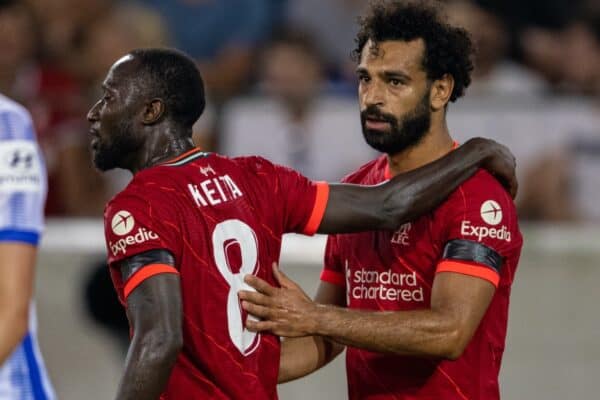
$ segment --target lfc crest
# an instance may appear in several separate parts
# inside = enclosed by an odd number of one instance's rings
[[[392,237],[391,242],[393,244],[397,244],[406,246],[409,245],[409,232],[411,228],[411,222],[404,224],[400,227],[398,231],[396,231]]]

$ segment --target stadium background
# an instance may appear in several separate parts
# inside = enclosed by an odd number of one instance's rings
[[[356,28],[355,18],[368,2],[357,0],[147,0],[134,2],[98,0],[0,0],[0,91],[22,102],[32,113],[48,166],[50,189],[47,206],[48,226],[38,263],[36,290],[41,348],[60,399],[108,399],[114,394],[125,350],[123,326],[110,323],[110,291],[98,284],[102,276],[103,241],[101,215],[104,203],[130,179],[120,171],[103,177],[90,168],[85,112],[99,95],[99,84],[110,64],[133,47],[166,45],[178,47],[197,59],[209,91],[209,107],[195,127],[195,139],[202,148],[230,155],[256,153],[294,167],[314,178],[336,180],[374,155],[361,139],[352,62],[349,57]],[[474,0],[446,2],[448,17],[470,30],[479,49],[473,83],[465,98],[449,107],[450,130],[460,142],[472,136],[489,136],[508,145],[517,155],[521,188],[517,201],[526,243],[513,291],[508,339],[501,379],[505,399],[596,399],[596,380],[600,372],[599,323],[595,306],[600,303],[599,245],[600,231],[600,45],[600,2],[596,0]],[[316,287],[324,238],[290,237],[283,252],[283,267],[310,292]],[[281,387],[281,399],[342,399],[346,397],[342,358],[313,377]]]

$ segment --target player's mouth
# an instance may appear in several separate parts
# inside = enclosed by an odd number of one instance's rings
[[[365,125],[367,129],[371,130],[386,131],[390,129],[390,122],[387,121],[382,119],[371,117],[367,117],[365,121]]]
[[[90,140],[90,145],[93,150],[96,150],[98,147],[100,139],[98,130],[94,128],[90,128],[89,132],[92,137],[91,142]]]

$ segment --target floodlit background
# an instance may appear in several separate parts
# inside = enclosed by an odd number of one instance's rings
[[[209,107],[195,126],[195,140],[203,149],[231,155],[258,154],[298,169],[311,178],[337,180],[375,155],[361,138],[353,62],[349,58],[357,25],[355,21],[368,2],[363,0],[147,0],[143,1],[77,0],[0,0],[0,91],[22,102],[32,113],[49,170],[48,228],[38,263],[37,294],[40,340],[51,378],[61,399],[108,399],[114,394],[126,347],[126,326],[106,276],[101,217],[103,206],[131,177],[119,171],[102,177],[90,165],[85,114],[99,95],[99,85],[111,63],[132,48],[170,45],[185,51],[197,60],[208,89]],[[600,374],[600,318],[595,307],[599,304],[600,206],[600,0],[475,0],[446,2],[448,17],[470,30],[479,49],[473,83],[465,97],[449,107],[450,132],[461,142],[473,136],[493,137],[509,146],[517,156],[522,188],[517,200],[525,238],[525,247],[513,291],[507,347],[501,378],[504,399],[585,399],[597,397],[595,381]],[[344,363],[339,361],[314,377],[281,387],[281,399],[345,399]],[[292,238],[284,250],[284,267],[310,291],[316,287],[324,238],[307,240]]]

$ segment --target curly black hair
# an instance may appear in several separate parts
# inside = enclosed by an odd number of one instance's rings
[[[391,40],[410,41],[421,38],[425,43],[425,52],[422,62],[423,68],[426,72],[429,80],[436,80],[441,78],[446,74],[450,74],[454,79],[454,88],[449,101],[453,102],[464,95],[465,89],[471,84],[471,73],[474,68],[472,59],[474,52],[474,48],[471,38],[467,31],[461,28],[452,26],[443,20],[436,3],[421,0],[419,1],[378,1],[371,3],[368,14],[359,19],[360,29],[355,40],[357,46],[353,52],[354,61],[359,61],[362,50],[369,39],[376,45],[379,42]]]

